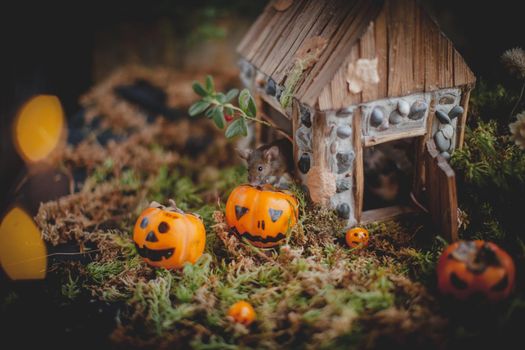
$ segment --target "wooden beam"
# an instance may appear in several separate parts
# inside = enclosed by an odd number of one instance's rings
[[[400,139],[415,137],[421,136],[426,134],[426,128],[419,128],[417,129],[413,129],[400,132],[392,133],[381,135],[368,136],[364,137],[364,145],[367,147],[372,146],[383,143]]]
[[[465,131],[468,111],[470,95],[472,87],[468,87],[464,89],[460,103],[464,111],[462,115],[458,118],[456,131],[457,137],[457,143],[456,148],[460,149],[463,148]]]
[[[363,212],[361,217],[360,224],[364,225],[370,223],[378,221],[383,221],[395,218],[403,215],[412,214],[420,212],[420,209],[414,206],[390,206],[390,207],[368,210]]]
[[[353,123],[352,127],[353,137],[353,144],[355,157],[354,162],[354,208],[355,218],[357,222],[360,222],[362,213],[364,190],[364,175],[363,152],[362,134],[361,125],[362,117],[360,108],[356,108],[353,115]]]

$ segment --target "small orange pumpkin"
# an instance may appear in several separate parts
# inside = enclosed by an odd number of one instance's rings
[[[250,325],[256,318],[256,314],[254,309],[251,304],[245,301],[239,301],[231,306],[228,312],[228,316],[232,317],[235,322],[240,323],[246,326]]]
[[[139,255],[150,265],[157,267],[163,267],[169,269],[181,268],[186,262],[195,263],[203,254],[206,238],[205,228],[200,218],[192,214],[187,214],[183,212],[175,206],[171,207],[166,207],[162,206],[157,203],[152,203],[149,208],[145,209],[138,218],[135,225],[133,233],[133,239]]]
[[[354,248],[362,248],[368,246],[369,240],[369,231],[364,228],[360,227],[356,227],[347,231],[345,237],[346,242],[349,247]]]
[[[264,188],[247,185],[241,185],[234,189],[227,200],[226,207],[226,221],[233,233],[242,238],[246,238],[250,243],[257,247],[266,248],[277,246],[285,240],[288,230],[296,224],[298,216],[298,202],[292,195],[282,191],[279,191],[270,186],[265,186]]]
[[[438,287],[443,294],[448,294],[463,300],[475,294],[480,294],[492,301],[497,301],[506,298],[512,291],[515,280],[515,266],[511,257],[494,243],[478,240],[474,241],[459,241],[448,246],[440,256],[437,267]]]

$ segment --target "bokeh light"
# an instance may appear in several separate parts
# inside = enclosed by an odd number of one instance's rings
[[[48,158],[57,147],[63,137],[65,130],[65,124],[64,113],[60,101],[56,96],[50,95],[39,95],[32,98],[22,106],[15,120],[13,138],[17,150],[20,155],[25,161],[30,163],[39,162]]]
[[[47,265],[47,249],[40,232],[34,221],[28,213],[20,207],[15,206],[11,208],[3,218],[0,224],[0,265],[8,276],[14,280],[28,280],[43,279],[46,277]]]

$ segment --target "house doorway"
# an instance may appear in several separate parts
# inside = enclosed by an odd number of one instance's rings
[[[413,187],[414,176],[416,169],[415,158],[416,160],[416,150],[418,138],[414,137],[395,140],[364,148],[363,153],[364,182],[363,209],[364,212],[377,211],[384,208],[393,208],[388,211],[395,211],[395,208],[409,207],[411,203],[411,191]]]

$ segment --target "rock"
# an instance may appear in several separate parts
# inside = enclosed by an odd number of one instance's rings
[[[295,139],[298,146],[301,150],[306,151],[310,151],[311,149],[311,137],[310,133],[307,129],[301,128],[299,128],[296,133]]]
[[[306,174],[310,169],[310,155],[307,153],[303,153],[300,158],[298,162],[298,167],[301,172],[301,173]]]
[[[451,118],[449,119],[454,119],[464,114],[464,110],[461,106],[457,105],[456,105],[449,111],[448,116]]]
[[[349,219],[350,215],[350,208],[349,204],[345,203],[341,203],[337,206],[336,210],[338,217],[342,219]]]
[[[354,159],[354,153],[352,152],[349,152],[345,153],[337,153],[336,157],[337,161],[337,164],[338,174],[341,174],[347,172],[350,168]]]
[[[435,114],[439,121],[443,124],[450,124],[451,122],[451,121],[447,114],[444,112],[440,110],[436,110]]]
[[[275,81],[271,78],[269,78],[266,85],[265,90],[266,94],[271,96],[275,96],[277,91],[276,85]]]
[[[302,105],[300,106],[300,110],[301,118],[300,116],[301,122],[302,124],[309,128],[312,126],[311,117],[311,113],[309,109],[310,108],[305,107]]]
[[[338,143],[334,142],[330,145],[330,151],[333,155],[334,154],[337,152],[337,144]]]
[[[442,125],[439,130],[443,133],[444,137],[449,140],[453,138],[454,134],[454,129],[452,125],[448,124],[444,125]]]
[[[346,191],[350,189],[351,189],[352,184],[351,183],[351,178],[345,178],[336,181],[336,192],[338,193]]]
[[[352,134],[352,129],[350,126],[346,125],[342,125],[337,128],[337,136],[344,139],[350,137]]]
[[[413,103],[410,109],[410,111],[408,117],[413,120],[418,120],[424,117],[425,114],[428,108],[428,104],[424,101],[422,100],[418,100]]]
[[[396,125],[397,124],[401,123],[403,119],[403,117],[400,113],[399,111],[395,110],[390,114],[389,120],[390,124]]]
[[[451,104],[455,102],[455,100],[454,96],[450,95],[445,95],[440,98],[439,103],[441,105],[447,104]]]
[[[384,119],[384,115],[383,110],[379,107],[377,107],[372,110],[370,118],[370,122],[371,126],[376,127],[377,127],[383,123]]]
[[[447,160],[450,159],[451,155],[447,152],[441,152],[440,154],[443,158]]]
[[[440,131],[438,131],[434,136],[434,140],[439,151],[442,152],[448,151],[451,146],[451,141],[445,138],[442,132]]]
[[[410,106],[408,102],[404,100],[399,100],[398,103],[397,110],[401,116],[405,117],[408,116],[408,115],[410,111]]]

